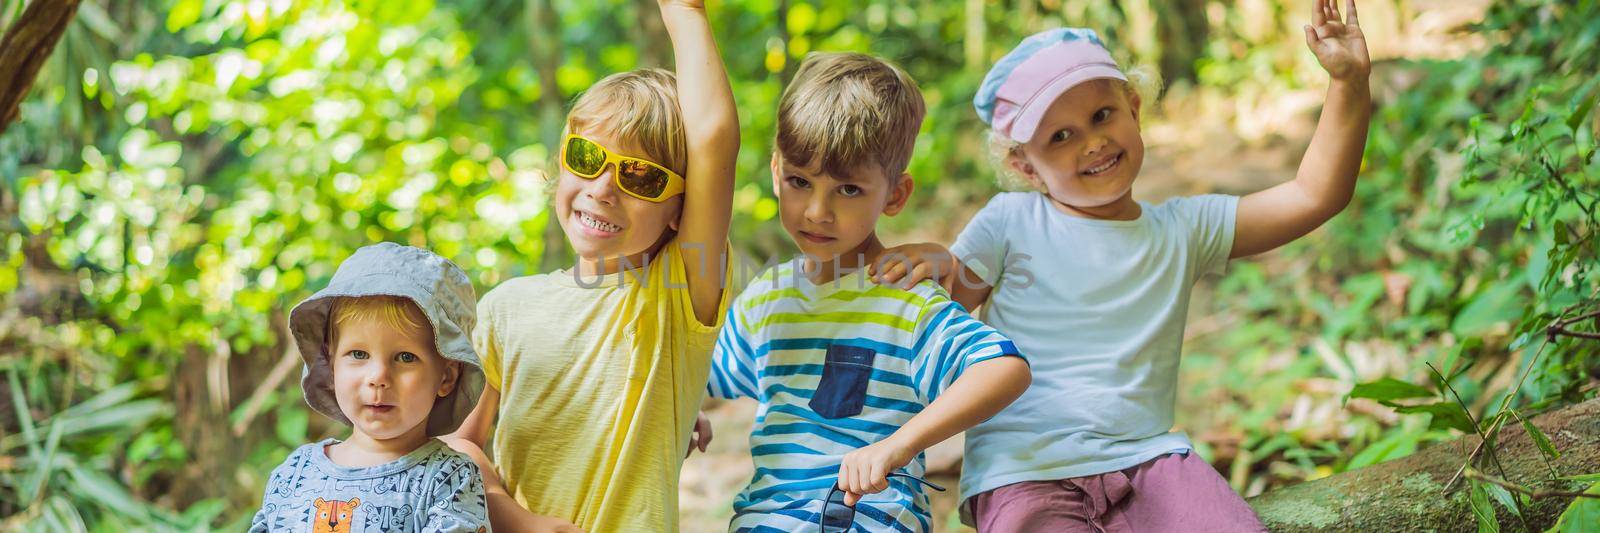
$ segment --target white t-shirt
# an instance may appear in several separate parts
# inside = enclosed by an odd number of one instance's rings
[[[968,430],[961,484],[961,499],[1014,483],[1088,476],[1131,467],[1163,454],[1191,449],[1187,435],[1172,430],[1180,352],[1192,285],[1201,275],[1223,273],[1233,245],[1237,196],[1211,195],[1171,199],[1156,206],[1142,204],[1141,217],[1130,221],[1095,220],[1063,214],[1040,192],[998,194],[973,218],[951,250],[993,290],[979,317],[1013,341],[1031,363],[1032,384],[1022,397],[994,417]]]

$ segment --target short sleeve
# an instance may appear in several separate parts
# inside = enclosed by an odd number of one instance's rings
[[[489,524],[487,501],[481,477],[476,465],[466,458],[445,456],[447,461],[440,484],[436,485],[432,493],[432,501],[428,508],[428,514],[423,530],[431,532],[448,532],[469,533],[489,530]]]
[[[917,356],[916,380],[919,391],[931,404],[944,389],[955,382],[965,370],[974,364],[998,357],[1013,356],[1022,357],[1012,341],[982,322],[973,317],[941,291],[936,291],[929,299],[918,325],[921,349]]]
[[[755,369],[755,357],[748,338],[744,336],[745,324],[735,307],[728,310],[724,325],[721,331],[712,357],[711,374],[707,387],[708,394],[715,398],[732,399],[741,397],[760,398],[756,390],[758,381]]]
[[[705,248],[698,244],[684,245],[673,239],[661,252],[669,260],[656,263],[667,269],[663,278],[660,271],[653,269],[650,274],[653,280],[665,279],[670,301],[675,301],[678,311],[684,319],[692,344],[704,345],[709,344],[722,324],[720,320],[708,325],[701,322],[696,316],[691,292],[688,287],[688,275],[692,273],[720,278],[720,296],[716,317],[720,319],[728,308],[733,295],[732,291],[731,244],[725,243],[723,253],[716,258],[707,258]],[[702,343],[693,343],[695,338],[704,339]]]
[[[291,526],[285,522],[286,511],[291,508],[290,501],[294,494],[300,467],[306,459],[307,446],[302,446],[294,451],[279,465],[273,469],[269,476],[269,480],[263,494],[261,507],[252,517],[249,531],[253,533],[281,530]]]
[[[472,344],[479,356],[486,383],[497,391],[502,390],[502,380],[500,346],[495,333],[496,324],[499,318],[494,312],[493,300],[496,296],[496,292],[491,290],[478,301],[476,312],[479,319],[472,332]]]
[[[1181,199],[1180,212],[1187,225],[1191,256],[1196,266],[1196,277],[1223,274],[1232,251],[1235,233],[1236,213],[1238,197],[1230,195],[1210,194]]]
[[[261,508],[253,516],[248,531],[250,533],[266,533],[270,531],[268,524],[270,519],[269,504],[264,501]]]
[[[995,286],[1002,275],[1007,247],[1005,237],[1005,210],[1002,205],[1007,202],[1005,195],[997,195],[973,217],[959,235],[951,248],[952,254],[967,268],[977,275],[986,285]]]

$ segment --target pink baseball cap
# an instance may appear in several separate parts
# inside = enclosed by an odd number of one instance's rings
[[[1084,82],[1097,79],[1128,80],[1093,30],[1078,28],[1060,28],[1041,32],[1028,37],[1008,53],[988,71],[974,99],[974,105],[980,117],[996,131],[1018,142],[1026,142],[1031,139],[1049,106],[1062,94]]]

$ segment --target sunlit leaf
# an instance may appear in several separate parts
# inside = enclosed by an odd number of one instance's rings
[[[1349,398],[1366,398],[1384,402],[1402,399],[1416,398],[1433,396],[1433,392],[1421,386],[1389,377],[1385,377],[1376,381],[1358,384],[1354,387],[1348,395]]]

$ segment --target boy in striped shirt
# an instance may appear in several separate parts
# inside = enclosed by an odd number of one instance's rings
[[[826,530],[927,531],[932,527],[928,499],[915,479],[926,475],[922,450],[995,414],[1022,394],[1031,380],[1027,364],[1009,340],[972,317],[935,284],[927,281],[906,289],[876,284],[864,269],[879,262],[884,247],[874,232],[878,216],[898,214],[915,187],[905,170],[926,109],[918,88],[903,71],[875,57],[852,53],[809,55],[781,98],[772,171],[783,225],[803,253],[803,257],[770,269],[753,281],[731,306],[714,357],[708,392],[719,398],[753,397],[761,403],[750,440],[755,464],[755,477],[735,501],[731,531],[812,531],[822,521]],[[837,491],[844,497],[826,504]]]

